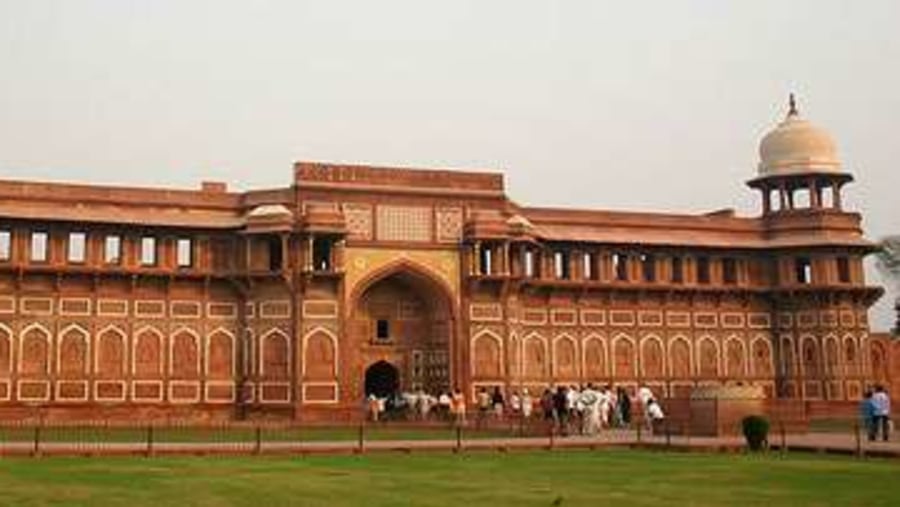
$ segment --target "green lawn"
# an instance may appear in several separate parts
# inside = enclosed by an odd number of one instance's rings
[[[0,459],[0,502],[4,505],[177,506],[243,506],[264,507],[280,505],[315,506],[499,506],[662,505],[859,505],[863,506],[896,505],[900,496],[900,462],[806,455],[776,456],[658,453],[635,451],[604,451],[444,454],[374,454],[359,456],[184,458],[86,458]]]

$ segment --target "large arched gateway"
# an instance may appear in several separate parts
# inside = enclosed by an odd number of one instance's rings
[[[361,378],[364,394],[372,394],[371,389],[385,379],[387,370],[383,365],[394,368],[397,374],[395,389],[405,391],[422,388],[432,392],[450,388],[454,319],[450,298],[445,288],[422,268],[403,263],[377,273],[355,293],[352,305],[352,324],[349,330],[353,348],[359,355],[354,368]]]

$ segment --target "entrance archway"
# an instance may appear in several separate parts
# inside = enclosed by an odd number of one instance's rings
[[[378,361],[367,368],[365,372],[365,392],[366,396],[373,395],[380,398],[384,398],[397,392],[399,388],[399,371],[395,366],[385,361]]]
[[[359,347],[358,366],[367,395],[370,387],[370,368],[379,362],[389,362],[397,377],[397,387],[402,390],[413,391],[421,388],[431,393],[446,390],[450,387],[450,366],[454,329],[454,306],[449,292],[444,284],[422,268],[406,262],[399,262],[375,273],[358,285],[351,293],[350,317],[348,329],[350,341]]]

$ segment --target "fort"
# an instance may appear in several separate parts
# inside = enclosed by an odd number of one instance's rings
[[[870,332],[866,311],[884,292],[866,283],[862,261],[876,246],[863,236],[860,214],[843,208],[842,192],[853,176],[843,168],[830,134],[804,119],[792,103],[788,114],[761,140],[757,173],[747,183],[761,197],[758,216],[742,217],[727,209],[704,214],[664,214],[529,207],[509,199],[499,173],[407,169],[297,162],[292,186],[235,193],[221,183],[203,183],[199,190],[152,189],[0,180],[0,418],[14,418],[40,411],[47,417],[149,419],[172,416],[203,419],[261,417],[316,420],[354,417],[366,394],[416,389],[476,391],[480,387],[541,390],[551,384],[609,383],[634,390],[641,383],[667,397],[685,397],[697,386],[757,385],[770,397],[842,404],[858,399],[866,385],[900,379],[900,350],[885,337]]]

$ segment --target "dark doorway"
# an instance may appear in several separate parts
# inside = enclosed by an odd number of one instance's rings
[[[370,366],[365,373],[365,392],[366,396],[374,394],[377,397],[382,398],[393,394],[399,390],[399,373],[396,367],[385,361],[378,361]]]

